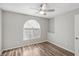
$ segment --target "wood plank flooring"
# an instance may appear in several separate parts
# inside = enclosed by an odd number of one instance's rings
[[[7,50],[2,52],[1,56],[74,56],[74,54],[68,51],[56,46],[57,45],[52,44],[48,42],[44,42],[42,43],[34,44],[21,47],[13,49]]]

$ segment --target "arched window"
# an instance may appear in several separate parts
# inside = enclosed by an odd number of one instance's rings
[[[26,21],[24,25],[24,40],[28,40],[40,38],[40,24],[35,20],[28,20],[30,21]]]

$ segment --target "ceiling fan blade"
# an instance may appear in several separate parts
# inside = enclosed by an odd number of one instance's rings
[[[39,8],[29,8],[32,10],[37,10],[38,12]]]
[[[54,9],[49,9],[44,11],[48,12],[54,12],[56,10]]]

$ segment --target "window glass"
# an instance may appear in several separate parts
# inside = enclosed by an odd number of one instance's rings
[[[28,40],[40,38],[40,27],[39,23],[35,20],[31,20],[27,21],[24,25],[24,40]]]

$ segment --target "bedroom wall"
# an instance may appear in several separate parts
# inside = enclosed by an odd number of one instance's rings
[[[67,15],[61,15],[63,16],[58,16],[54,18],[55,22],[55,33],[53,33],[55,34],[51,33],[50,32],[51,38],[53,34],[53,37],[52,42],[53,42],[58,45],[59,45],[64,48],[69,50],[70,51],[74,51],[74,20],[73,16]],[[50,40],[51,42],[51,39]]]
[[[0,8],[0,52],[2,49],[2,10]]]
[[[3,45],[3,50],[11,48],[15,48],[23,45],[32,44],[40,42],[43,42],[47,40],[47,36],[48,26],[48,19],[44,18],[36,17],[28,15],[25,15],[17,13],[7,11],[3,11],[2,15],[3,13],[2,17],[3,15],[3,40],[2,47]],[[23,41],[23,27],[24,23],[28,20],[30,20],[33,19],[39,22],[39,23],[41,27],[41,37],[37,39],[33,40],[32,40],[28,41],[30,40]]]
[[[53,21],[51,25],[49,26],[53,28],[49,28],[50,30],[48,33],[48,41],[57,45],[63,48],[72,52],[74,52],[75,51],[74,46],[74,38],[75,40],[74,33],[75,33],[74,30],[74,15],[79,14],[79,9],[78,9],[71,11],[57,16],[56,16],[53,18],[49,20],[49,22],[50,24],[52,20]],[[53,29],[53,30],[50,29],[54,28]],[[55,31],[54,32],[54,33],[51,32]],[[54,26],[53,27],[53,25],[54,25]]]

